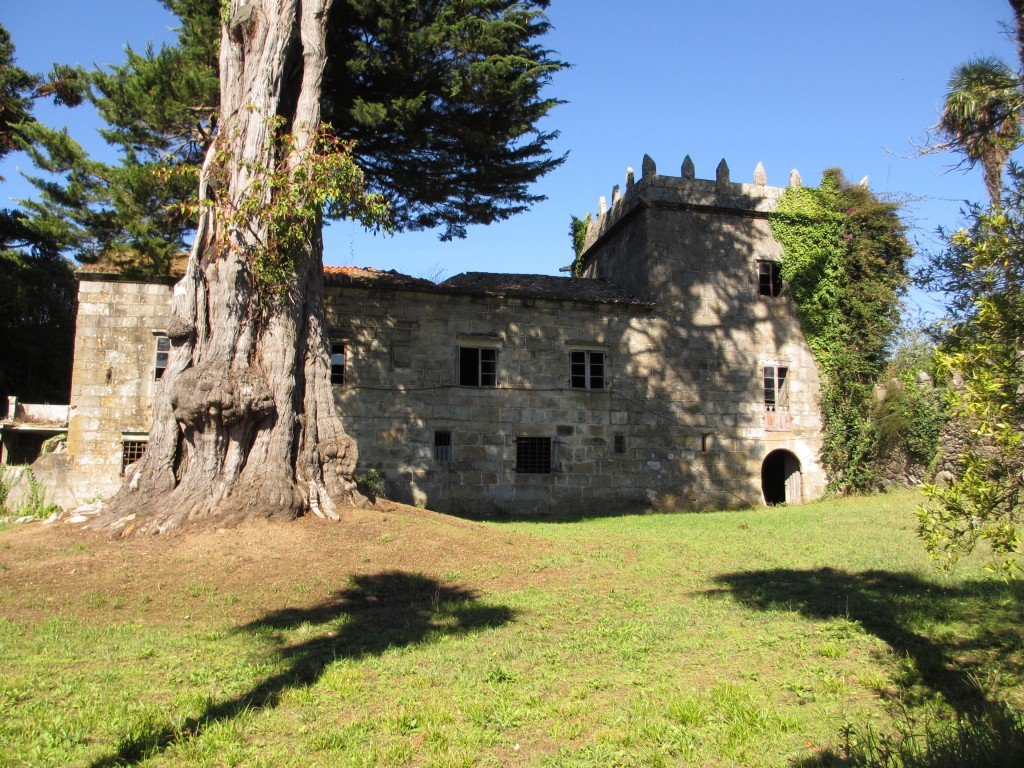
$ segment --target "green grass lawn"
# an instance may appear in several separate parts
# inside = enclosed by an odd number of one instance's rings
[[[949,718],[1004,701],[1023,707],[1022,589],[985,576],[980,555],[949,576],[934,572],[913,532],[913,492],[803,506],[722,513],[605,517],[575,522],[460,523],[476,540],[508,547],[509,558],[460,555],[465,539],[447,545],[443,522],[417,521],[414,538],[434,537],[420,568],[387,563],[409,529],[399,518],[392,533],[345,545],[354,553],[311,575],[297,558],[293,578],[260,595],[260,560],[229,571],[232,589],[213,573],[161,586],[157,596],[109,587],[63,602],[29,579],[4,588],[4,575],[19,572],[20,526],[0,529],[0,610],[0,690],[0,765],[491,766],[840,765],[844,726],[884,733],[910,718]],[[61,567],[78,570],[106,546],[126,564],[108,569],[111,582],[148,563],[135,544],[90,543],[63,549]],[[229,539],[233,548],[244,545],[245,530]],[[254,595],[241,587],[250,568]],[[342,548],[344,525],[330,529]]]

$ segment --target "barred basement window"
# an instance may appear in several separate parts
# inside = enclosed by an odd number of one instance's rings
[[[491,348],[482,348],[460,347],[459,352],[459,382],[462,386],[485,387],[496,387],[497,358],[497,349]]]
[[[540,474],[547,474],[552,472],[552,439],[547,437],[516,437],[516,464],[515,469],[517,473]]]
[[[330,379],[332,384],[344,385],[345,381],[346,365],[347,358],[345,345],[340,343],[332,343],[330,356],[331,370]]]
[[[148,444],[146,440],[123,440],[122,447],[122,466],[121,473],[123,475],[128,466],[135,463],[141,459],[145,454]]]
[[[156,351],[155,368],[154,372],[156,381],[161,379],[168,365],[169,360],[170,342],[169,336],[159,335],[156,338]]]
[[[575,350],[570,352],[570,383],[572,388],[599,389],[604,389],[605,373],[605,360],[604,353],[599,351],[587,351]]]
[[[440,463],[450,463],[452,459],[452,432],[447,430],[438,430],[434,432],[434,460]]]
[[[619,434],[615,434],[613,448],[615,454],[624,454],[626,450],[626,442],[625,435]]]
[[[780,266],[777,262],[769,261],[758,261],[758,289],[759,295],[773,297],[777,297],[781,295],[782,283]]]
[[[766,412],[789,412],[788,374],[788,368],[781,366],[765,366],[763,370],[764,388],[764,402]]]

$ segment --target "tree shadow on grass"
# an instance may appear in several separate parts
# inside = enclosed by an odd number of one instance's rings
[[[422,575],[402,571],[355,577],[351,585],[320,604],[304,608],[288,608],[276,611],[238,628],[237,632],[265,636],[280,646],[276,652],[286,668],[236,697],[206,706],[203,712],[175,728],[165,726],[121,739],[115,752],[92,763],[92,767],[133,765],[179,743],[197,737],[212,724],[233,719],[243,712],[276,707],[284,692],[316,683],[332,661],[378,655],[391,648],[429,643],[446,636],[457,636],[504,625],[516,617],[512,608],[481,604],[475,591],[441,583]],[[323,628],[312,637],[294,644],[284,645],[284,632],[304,625]]]
[[[724,587],[716,592],[728,592],[743,604],[761,610],[791,610],[816,620],[845,619],[855,622],[909,662],[914,673],[900,685],[908,689],[916,685],[941,696],[954,711],[977,731],[970,738],[999,739],[1006,733],[1015,734],[1007,749],[1020,749],[1020,731],[1006,727],[1005,711],[979,681],[984,669],[994,670],[1012,685],[1019,686],[1024,679],[1024,653],[1020,628],[1024,623],[1024,584],[990,580],[969,582],[954,586],[941,586],[911,573],[874,570],[851,573],[824,568],[815,570],[780,569],[722,574],[714,579]],[[803,767],[865,765],[864,759],[827,750],[796,764]],[[958,765],[924,753],[916,766]],[[897,765],[878,760],[871,765]]]

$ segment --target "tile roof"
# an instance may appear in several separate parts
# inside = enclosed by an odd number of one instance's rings
[[[501,298],[519,298],[627,305],[649,305],[607,281],[601,280],[543,275],[472,272],[462,273],[437,284],[429,280],[400,273],[394,270],[381,270],[370,267],[340,266],[324,266],[325,285],[388,291],[412,291],[438,294]],[[120,275],[108,265],[94,265],[77,269],[80,279],[131,279],[124,275]],[[142,278],[147,281],[164,282],[170,278]]]
[[[420,290],[433,291],[437,286],[431,281],[406,275],[393,270],[384,271],[369,267],[339,266],[324,266],[325,285],[330,285],[397,290]]]
[[[544,299],[556,301],[579,301],[595,303],[628,304],[645,304],[622,289],[604,280],[529,274],[516,274],[473,272],[466,272],[448,279],[438,286],[453,292],[471,295],[503,298],[510,297]]]

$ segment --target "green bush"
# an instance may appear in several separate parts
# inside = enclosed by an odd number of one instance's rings
[[[386,498],[385,491],[385,483],[383,475],[376,468],[371,468],[355,477],[358,491],[372,500],[379,498]]]
[[[0,465],[0,511],[3,510],[6,500],[10,490],[10,483],[4,467]]]
[[[17,516],[29,516],[37,518],[45,518],[61,511],[60,507],[53,503],[46,501],[46,489],[35,477],[30,467],[25,467],[24,474],[27,485],[27,492],[14,512]],[[5,499],[10,490],[9,484],[2,493]]]
[[[887,384],[885,397],[875,405],[872,416],[877,429],[877,451],[880,459],[888,456],[901,447],[911,461],[922,466],[929,466],[938,451],[940,437],[945,418],[941,390],[935,388],[929,383],[918,382],[912,372],[904,371]]]
[[[1024,718],[1008,706],[981,713],[964,715],[952,721],[934,720],[923,724],[908,718],[895,735],[879,735],[869,728],[862,733],[850,728],[846,732],[846,751],[851,765],[868,768],[1016,768],[1024,764]]]

